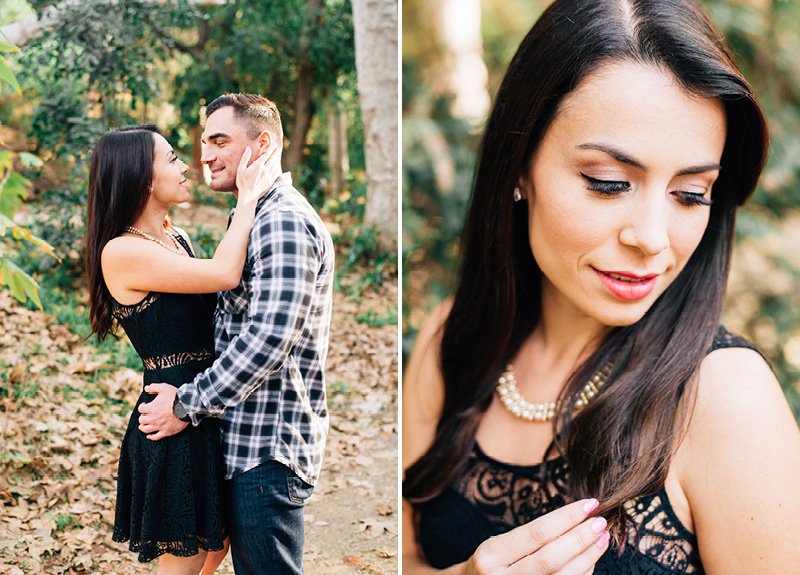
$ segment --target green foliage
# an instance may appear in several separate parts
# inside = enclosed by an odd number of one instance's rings
[[[314,70],[314,102],[321,102],[334,90],[341,75],[354,73],[355,60],[354,55],[352,12],[349,0],[328,0],[317,13],[307,15],[307,1],[291,0],[276,2],[269,0],[254,0],[246,3],[236,2],[208,9],[204,14],[207,19],[208,37],[194,65],[189,67],[176,80],[177,104],[183,123],[197,123],[200,107],[224,92],[254,92],[263,94],[276,102],[284,119],[284,127],[292,122],[293,112],[290,106],[295,98],[295,84],[304,49]]]
[[[334,279],[334,288],[340,291],[344,291],[348,296],[358,298],[369,286],[381,286],[386,278],[394,274],[397,264],[397,255],[392,253],[378,245],[374,228],[361,225],[356,225],[348,228],[345,233],[337,235],[333,238],[341,253],[345,253],[344,261],[339,261]],[[357,270],[359,274],[350,274]],[[345,276],[356,276],[348,277],[345,282]]]
[[[80,523],[69,513],[58,513],[54,518],[56,526],[56,531],[61,531],[66,529],[71,526],[80,526]]]
[[[21,20],[35,13],[29,4],[29,3],[24,0],[0,0],[0,26],[4,26]]]
[[[23,205],[21,201],[27,197],[27,191],[30,181],[14,170],[15,157],[25,167],[37,166],[41,163],[37,157],[27,152],[16,153],[6,150],[0,150],[0,238],[6,239],[6,230],[11,230],[13,239],[26,241],[43,249],[52,257],[56,257],[52,248],[47,242],[33,234],[30,230],[13,221],[14,214]],[[38,293],[38,285],[32,277],[6,256],[2,244],[0,244],[0,285],[6,286],[17,300],[24,303],[30,299],[40,310],[42,306]],[[19,91],[19,86],[5,59],[0,56],[0,87],[4,81]],[[8,43],[0,42],[0,52],[19,52],[16,47]]]
[[[360,314],[356,317],[356,322],[374,327],[383,327],[389,325],[397,325],[398,319],[398,313],[397,306],[395,305],[381,314],[377,313],[371,308],[364,313]]]

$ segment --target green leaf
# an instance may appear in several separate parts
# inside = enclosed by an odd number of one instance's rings
[[[5,285],[16,299],[22,303],[26,302],[28,298],[41,310],[43,309],[38,293],[39,286],[33,278],[15,264],[7,259],[2,259],[0,262],[0,285]]]
[[[0,178],[3,173],[12,167],[13,156],[12,156],[11,152],[7,151],[0,151]]]
[[[33,154],[26,152],[19,152],[18,156],[20,160],[24,166],[29,168],[38,167],[42,165],[43,161],[37,156]]]
[[[19,48],[14,45],[10,43],[0,41],[0,52],[6,52],[4,53],[13,52],[20,52]]]
[[[11,229],[14,238],[25,240],[38,246],[51,256],[60,262],[61,260],[56,254],[54,249],[49,243],[35,235],[29,230],[21,226],[4,215],[0,214],[0,237],[5,236],[6,230]]]
[[[31,182],[23,176],[15,172],[11,172],[0,184],[0,214],[4,215],[9,218],[12,218],[16,210],[22,207],[22,199],[27,198],[27,187]]]
[[[21,95],[22,93],[21,89],[14,75],[8,66],[7,62],[4,57],[0,56],[0,79],[10,85],[15,91]]]

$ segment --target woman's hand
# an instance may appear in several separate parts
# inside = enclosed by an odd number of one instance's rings
[[[252,153],[249,147],[243,153],[237,171],[236,181],[238,192],[238,207],[258,200],[261,196],[271,188],[275,181],[282,173],[277,147],[268,154],[263,154],[254,160],[252,164],[248,165]]]
[[[474,554],[464,565],[463,575],[523,574],[528,575],[587,575],[592,573],[596,562],[607,549],[610,534],[605,530],[606,522],[602,517],[587,518],[589,514],[597,508],[598,502],[592,498],[570,504],[501,535],[486,540],[477,549]]]

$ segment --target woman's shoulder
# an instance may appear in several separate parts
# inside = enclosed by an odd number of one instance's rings
[[[435,428],[441,414],[444,398],[444,383],[441,370],[439,349],[444,325],[452,305],[450,301],[444,301],[431,311],[418,333],[413,350],[404,369],[402,393],[403,399],[403,459],[404,467],[418,458],[428,447],[432,441]]]
[[[691,509],[704,563],[710,571],[730,572],[731,558],[738,554],[748,558],[767,545],[772,535],[765,535],[761,540],[737,539],[744,532],[774,533],[783,529],[794,530],[798,524],[796,518],[800,505],[788,504],[800,470],[800,433],[782,389],[766,360],[754,347],[740,338],[723,334],[726,345],[716,347],[702,360],[696,387],[696,399],[685,438],[679,448],[677,475]],[[714,541],[737,541],[732,547],[717,546]]]
[[[702,362],[698,378],[697,395],[697,407],[725,417],[734,416],[741,410],[752,415],[752,410],[760,406],[766,410],[775,402],[785,404],[785,399],[779,384],[766,359],[752,343],[720,326],[709,352]]]
[[[687,442],[691,463],[686,469],[687,473],[701,472],[711,461],[719,469],[726,469],[731,472],[733,463],[743,464],[742,455],[764,444],[775,446],[796,440],[797,426],[783,391],[770,366],[754,345],[721,329],[714,346],[701,363],[694,394],[695,400],[687,433]]]

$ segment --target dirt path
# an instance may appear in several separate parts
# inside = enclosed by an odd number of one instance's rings
[[[141,387],[141,374],[128,369],[119,369],[47,315],[22,308],[4,292],[0,290],[0,574],[150,573],[154,568],[137,564],[132,554],[111,540],[118,450],[130,409]],[[363,573],[397,574],[397,500],[397,325],[369,326],[355,318],[371,312],[380,316],[397,302],[396,280],[355,300],[335,292],[330,349],[327,366],[331,428],[322,475],[306,510],[307,535],[305,563],[308,575]],[[218,573],[234,573],[228,557]]]

